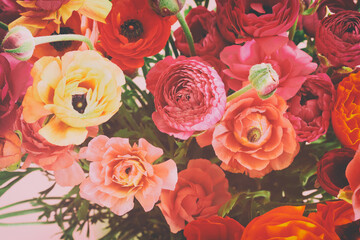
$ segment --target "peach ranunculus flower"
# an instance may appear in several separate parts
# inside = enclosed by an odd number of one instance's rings
[[[163,191],[160,198],[161,202],[158,206],[161,210],[169,226],[172,233],[176,233],[185,228],[185,221],[190,222],[196,219],[205,218],[216,215],[221,206],[231,199],[231,195],[228,191],[228,181],[224,173],[220,167],[206,159],[194,159],[189,161],[187,168],[179,173],[178,177],[178,181],[174,190],[172,191],[167,190]]]
[[[252,177],[261,177],[273,170],[280,170],[289,166],[299,151],[300,146],[296,139],[296,134],[292,125],[288,119],[284,117],[287,106],[283,98],[276,94],[265,100],[260,99],[254,89],[228,102],[225,111],[223,118],[213,129],[197,137],[197,140],[200,146],[212,145],[218,158],[223,162],[221,166],[225,170],[236,173],[245,173]]]
[[[80,187],[80,196],[99,205],[109,207],[116,215],[123,215],[131,210],[134,206],[134,197],[137,199],[146,212],[150,211],[158,200],[163,189],[170,190],[174,190],[177,180],[177,168],[174,160],[168,160],[159,164],[153,165],[151,164],[163,154],[163,150],[152,145],[142,138],[139,140],[139,144],[130,145],[128,139],[115,137],[109,138],[103,135],[99,135],[90,141],[87,147],[82,148],[79,153],[80,157],[91,161],[89,171],[89,177],[83,181]]]
[[[306,206],[282,206],[274,209],[264,214],[253,219],[245,228],[241,240],[253,240],[276,239],[289,239],[324,240],[339,240],[339,238],[335,236],[317,222],[310,218],[302,216]]]
[[[22,154],[21,153],[21,141],[17,134],[10,130],[0,133],[0,170],[10,167],[13,165],[18,163],[21,159]]]
[[[96,126],[105,122],[113,116],[118,110],[121,104],[121,87],[125,82],[125,78],[121,69],[95,51],[87,50],[89,51],[75,51],[66,53],[61,59],[58,57],[44,57],[40,59],[35,63],[31,73],[34,79],[33,86],[29,87],[24,98],[23,105],[23,116],[25,121],[32,124],[44,116],[49,116],[49,122],[39,130],[40,135],[52,144],[63,146],[74,144],[80,144],[85,140],[88,133],[87,127]]]
[[[41,29],[45,28],[47,24],[53,22],[58,25],[57,33],[60,31],[60,24],[63,23],[65,24],[72,14],[75,11],[92,19],[99,21],[104,22],[112,7],[112,3],[107,0],[53,0],[49,1],[43,0],[18,0],[17,3],[22,6],[25,10],[22,12],[21,17],[17,19],[9,25],[10,29],[16,25],[21,25],[25,26],[34,34]]]

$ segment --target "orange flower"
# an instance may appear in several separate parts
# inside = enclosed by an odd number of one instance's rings
[[[83,42],[77,41],[64,41],[58,42],[48,43],[37,45],[35,49],[32,58],[29,60],[32,62],[36,62],[40,58],[44,56],[63,56],[66,52],[71,51],[77,50]],[[82,34],[81,28],[81,24],[80,15],[75,11],[68,20],[66,24],[61,23],[60,28],[60,34]],[[58,25],[53,22],[51,22],[43,29],[38,32],[35,37],[43,36],[47,36],[57,34],[56,32]]]
[[[49,122],[39,130],[40,135],[44,137],[47,141],[55,145],[64,146],[72,144],[80,144],[85,140],[88,133],[87,127],[96,126],[105,122],[111,118],[118,110],[121,104],[121,87],[125,82],[124,76],[121,70],[114,64],[95,51],[87,50],[89,51],[76,51],[66,53],[61,59],[58,57],[43,57],[36,62],[31,72],[34,80],[33,86],[29,87],[24,98],[23,105],[23,116],[25,121],[29,123],[35,122],[44,116],[49,116]]]
[[[156,14],[149,6],[147,0],[112,0],[113,7],[106,20],[107,24],[99,24],[101,46],[118,66],[123,70],[129,70],[141,67],[144,63],[143,57],[155,55],[164,47],[170,35],[171,26],[174,18],[170,17],[162,17]]]
[[[223,162],[221,166],[224,169],[236,173],[245,172],[251,177],[261,177],[273,170],[280,170],[289,166],[299,151],[299,144],[296,140],[296,133],[290,121],[286,118],[283,115],[287,107],[286,103],[281,97],[276,94],[265,100],[260,99],[254,89],[227,103],[223,118],[213,130],[212,145],[218,158]],[[202,146],[209,144],[209,133],[205,133],[197,138],[198,143]]]
[[[360,108],[358,107],[360,102],[360,72],[355,74],[351,74],[340,82],[337,89],[336,100],[334,108],[332,112],[332,122],[335,133],[338,138],[342,144],[346,147],[351,148],[356,151],[359,145],[360,141]]]
[[[4,168],[10,167],[15,164],[19,162],[21,159],[21,141],[17,135],[12,131],[11,132],[10,130],[0,134],[0,170]]]
[[[279,207],[268,212],[254,219],[246,226],[241,239],[244,240],[253,240],[276,239],[293,239],[316,240],[340,240],[338,237],[331,234],[325,228],[315,221],[309,218],[302,216],[306,206],[301,206],[297,207],[293,206],[286,206],[282,207]]]
[[[78,13],[82,14],[88,17],[98,21],[105,22],[105,19],[108,14],[110,10],[112,5],[110,1],[106,0],[54,0],[50,1],[46,0],[18,0],[17,3],[26,9],[21,15],[23,15],[8,26],[11,28],[16,25],[21,25],[25,26],[30,29],[33,34],[36,34],[39,29],[44,29],[49,22],[54,22],[58,26],[57,31],[58,33],[60,30],[60,24],[62,23],[66,24],[66,23],[74,11],[78,11]]]

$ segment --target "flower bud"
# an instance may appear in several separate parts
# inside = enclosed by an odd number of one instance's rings
[[[185,0],[148,0],[149,4],[154,11],[159,15],[163,17],[174,15],[178,13],[183,7],[185,3]]]
[[[272,68],[271,64],[267,63],[260,63],[262,64],[257,64],[252,66],[249,72],[248,80],[249,80],[251,84],[256,90],[260,98],[265,99],[273,95],[273,94],[276,90],[279,84],[279,77],[276,71]]]
[[[35,47],[35,41],[31,33],[26,27],[20,26],[16,26],[10,30],[6,35],[2,42],[2,47],[4,51],[10,54],[17,59],[21,61],[25,61],[31,58],[33,54]]]

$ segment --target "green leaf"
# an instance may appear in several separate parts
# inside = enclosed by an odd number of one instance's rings
[[[82,202],[77,213],[77,217],[79,221],[84,220],[85,220],[88,214],[89,204],[89,202],[85,200],[86,201],[82,201]]]
[[[222,217],[226,216],[232,209],[234,207],[238,200],[241,195],[245,193],[242,192],[236,193],[238,194],[233,195],[231,199],[223,205],[221,207],[218,212],[218,215]]]

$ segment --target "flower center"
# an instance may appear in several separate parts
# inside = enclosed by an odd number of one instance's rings
[[[54,47],[54,49],[60,52],[63,51],[68,48],[72,45],[72,41],[60,41],[58,42],[53,42],[49,43],[50,45]],[[60,33],[57,33],[55,30],[51,35],[68,34],[74,34],[74,30],[68,27],[61,27],[60,29]]]
[[[80,113],[83,114],[87,105],[86,97],[86,93],[84,94],[78,94],[72,95],[72,105],[75,110]]]
[[[256,127],[254,127],[250,129],[247,134],[247,138],[249,142],[253,143],[258,141],[261,137],[261,130],[258,128]]]
[[[120,26],[120,34],[124,36],[128,39],[129,42],[134,42],[140,39],[141,38],[144,31],[141,22],[135,19],[131,19],[126,21]]]
[[[310,100],[318,99],[318,96],[313,95],[311,92],[302,92],[301,95],[300,105],[302,106],[306,105],[306,102]]]

